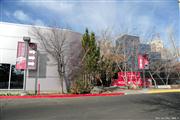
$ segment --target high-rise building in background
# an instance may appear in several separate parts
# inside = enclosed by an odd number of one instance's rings
[[[157,59],[157,58],[160,59],[164,59],[165,60],[173,58],[172,57],[172,52],[171,54],[172,50],[165,48],[163,42],[159,36],[158,34],[157,37],[153,39],[154,40],[150,42],[151,50],[152,53],[150,54],[155,54],[151,56],[159,56],[154,58]]]
[[[138,53],[141,54],[149,54],[150,51],[151,53],[151,46],[148,44],[146,44],[140,43],[138,47]]]
[[[161,52],[161,51],[164,47],[162,40],[159,38],[158,39],[154,39],[154,40],[150,42],[151,47],[151,51],[154,52]]]
[[[119,50],[119,54],[123,54],[125,57],[127,61],[127,63],[130,69],[131,68],[133,70],[137,70],[138,68],[138,63],[137,59],[138,53],[138,47],[140,43],[140,40],[138,36],[126,35],[127,34],[123,35],[117,38],[116,41],[116,46],[118,49],[118,47],[122,49]]]

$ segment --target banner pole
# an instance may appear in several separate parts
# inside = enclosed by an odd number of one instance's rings
[[[30,41],[30,37],[23,37],[23,39],[25,43],[25,53],[26,63],[24,73],[24,92],[26,92],[26,84],[27,78],[28,64],[28,49]]]

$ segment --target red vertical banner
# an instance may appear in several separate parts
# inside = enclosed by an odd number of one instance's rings
[[[146,54],[144,55],[138,55],[138,68],[141,69],[149,69],[149,64],[148,55]]]
[[[138,68],[140,69],[144,69],[144,59],[142,55],[138,55]]]
[[[25,51],[25,46],[24,42],[18,42],[17,52],[16,65],[16,69],[25,69],[26,68],[26,64]]]
[[[17,53],[16,65],[16,69],[22,69],[22,70],[26,69],[26,64],[25,49],[25,43],[23,42],[18,42]],[[33,70],[37,69],[36,68],[37,60],[37,44],[33,43],[29,43],[28,52],[28,69]]]
[[[143,56],[144,60],[144,69],[149,69],[149,62],[148,55],[147,54]]]

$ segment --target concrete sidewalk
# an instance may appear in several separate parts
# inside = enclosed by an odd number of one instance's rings
[[[167,93],[180,92],[180,89],[151,89],[153,90],[149,90],[148,93]]]
[[[100,97],[105,96],[117,96],[128,95],[145,94],[149,94],[166,93],[180,93],[180,89],[157,89],[147,88],[145,89],[132,90],[128,89],[117,89],[114,91],[109,92],[107,91],[103,93],[97,94],[50,94],[34,95],[28,95],[22,96],[18,95],[12,96],[0,96],[0,99],[29,99],[46,98],[70,98],[87,97],[95,97],[102,96]]]
[[[147,89],[133,90],[121,90],[123,89],[116,91],[113,92],[122,92],[126,95],[135,94],[148,94],[163,93],[175,93],[180,92],[180,89],[150,89],[152,88],[148,89],[147,87]]]

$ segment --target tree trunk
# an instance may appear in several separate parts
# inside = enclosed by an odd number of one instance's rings
[[[58,72],[61,86],[61,92],[64,93],[64,91],[63,86],[64,88],[63,83],[63,78],[62,71],[62,67],[61,63],[58,62]]]
[[[150,71],[149,72],[149,73],[154,83],[155,87],[156,89],[157,87],[157,85],[155,80]]]
[[[169,73],[166,78],[166,85],[168,85],[169,81]]]

